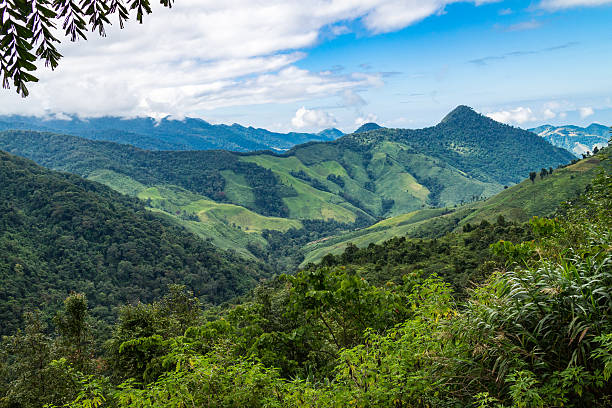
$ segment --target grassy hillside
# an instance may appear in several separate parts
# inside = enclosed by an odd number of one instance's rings
[[[284,232],[291,228],[300,229],[302,225],[301,221],[277,217],[266,217],[251,211],[243,207],[232,204],[218,203],[205,197],[176,186],[166,185],[159,185],[148,187],[128,177],[109,170],[99,170],[91,173],[88,178],[106,185],[124,194],[137,197],[143,201],[149,209],[161,212],[203,239],[208,240],[221,249],[231,249],[243,256],[251,258],[256,257],[248,248],[256,247],[263,248],[267,247],[267,242],[261,235],[262,231],[269,230]]]
[[[250,289],[261,279],[272,275],[272,270],[259,262],[245,260],[232,253],[223,251],[176,226],[167,217],[157,215],[145,210],[140,201],[120,194],[101,184],[85,180],[77,176],[47,170],[27,160],[0,151],[0,323],[0,335],[15,330],[21,320],[23,311],[39,307],[48,317],[59,307],[66,295],[72,291],[86,293],[97,318],[107,322],[113,321],[118,304],[157,300],[166,292],[168,284],[177,283],[186,285],[205,301],[214,303],[227,300]],[[133,189],[138,186],[124,183],[124,188]]]
[[[352,243],[359,247],[365,247],[372,243],[378,244],[397,236],[403,236],[421,238],[433,238],[461,228],[468,223],[477,224],[484,220],[494,223],[500,215],[510,222],[526,222],[533,216],[542,216],[552,214],[562,202],[570,200],[581,194],[602,165],[600,157],[591,157],[565,167],[554,170],[552,174],[543,178],[539,176],[532,182],[528,179],[499,193],[489,199],[449,209],[438,209],[420,210],[387,219],[366,228],[330,238],[323,241],[311,243],[304,248],[306,255],[302,265],[319,260],[328,253],[339,254],[345,250],[348,244]]]

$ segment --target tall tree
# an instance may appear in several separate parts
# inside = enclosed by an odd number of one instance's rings
[[[58,344],[63,355],[80,371],[87,371],[86,364],[92,360],[93,340],[91,334],[91,328],[88,319],[88,310],[87,301],[84,294],[76,293],[72,293],[64,300],[64,310],[56,315],[55,321],[57,330],[60,335]]]

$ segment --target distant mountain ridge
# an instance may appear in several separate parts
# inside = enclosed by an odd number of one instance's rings
[[[571,152],[578,157],[588,151],[592,152],[596,145],[599,148],[606,146],[611,136],[610,131],[610,127],[594,123],[585,128],[571,125],[561,126],[543,125],[529,130],[537,134],[555,146],[563,148]]]
[[[296,145],[311,141],[331,141],[343,135],[338,129],[327,129],[317,133],[278,133],[259,128],[245,127],[238,124],[228,125],[215,125],[198,118],[186,118],[182,120],[162,119],[158,121],[152,118],[131,118],[107,117],[82,119],[77,117],[68,117],[64,119],[41,118],[32,116],[0,116],[0,130],[34,130],[73,135],[93,140],[100,140],[126,144],[149,150],[210,150],[219,149],[243,152],[262,150],[284,151]]]

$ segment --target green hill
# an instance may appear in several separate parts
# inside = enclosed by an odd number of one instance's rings
[[[205,301],[215,303],[225,301],[250,289],[261,279],[272,275],[271,269],[259,262],[243,260],[232,253],[222,251],[181,228],[176,227],[168,217],[157,215],[145,210],[140,201],[120,194],[101,184],[85,180],[77,176],[47,170],[27,160],[0,151],[0,322],[0,334],[5,334],[17,328],[24,311],[39,307],[49,316],[59,307],[68,293],[75,291],[86,293],[96,318],[108,322],[114,321],[117,306],[124,303],[149,302],[161,298],[170,283],[184,284]]]
[[[597,172],[601,169],[602,163],[599,157],[590,157],[571,165],[554,170],[552,174],[543,177],[537,176],[533,183],[528,179],[514,186],[508,188],[488,199],[450,209],[434,209],[420,210],[383,220],[369,227],[308,244],[304,249],[306,255],[302,265],[319,260],[327,254],[341,254],[350,243],[360,247],[365,247],[372,243],[379,244],[394,237],[433,238],[440,237],[449,232],[456,231],[468,224],[476,225],[484,220],[493,224],[500,215],[509,221],[521,223],[528,221],[532,216],[544,216],[552,214],[561,203],[573,199],[581,194]]]

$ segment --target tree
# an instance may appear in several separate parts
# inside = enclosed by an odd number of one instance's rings
[[[30,93],[25,85],[29,82],[37,82],[38,78],[31,73],[37,69],[36,61],[44,61],[46,67],[56,68],[62,56],[56,47],[60,40],[53,34],[58,24],[71,41],[86,40],[86,30],[97,31],[101,37],[106,35],[106,27],[111,24],[109,17],[116,14],[120,28],[123,28],[131,12],[135,12],[137,21],[142,23],[144,14],[152,13],[150,0],[53,0],[7,0],[0,3],[0,16],[2,20],[0,27],[0,72],[3,88],[8,89],[12,82],[19,94],[25,97]],[[164,7],[172,7],[173,0],[159,0]]]
[[[86,298],[84,294],[76,293],[72,293],[64,300],[64,310],[57,314],[55,321],[60,336],[59,341],[60,348],[69,361],[80,371],[84,371],[86,364],[91,361],[93,350],[93,340],[91,334],[91,328],[88,319],[88,308]]]
[[[537,173],[535,172],[530,172],[529,177],[532,182],[533,183],[534,183],[536,176],[537,178]]]
[[[0,357],[6,364],[5,372],[0,372],[0,407],[8,407],[36,408],[52,404],[63,406],[76,397],[77,385],[69,372],[59,365],[51,362],[59,356],[52,337],[47,334],[47,327],[40,319],[40,315],[36,313],[25,313],[25,327],[23,331],[19,330],[15,335],[2,338]]]

